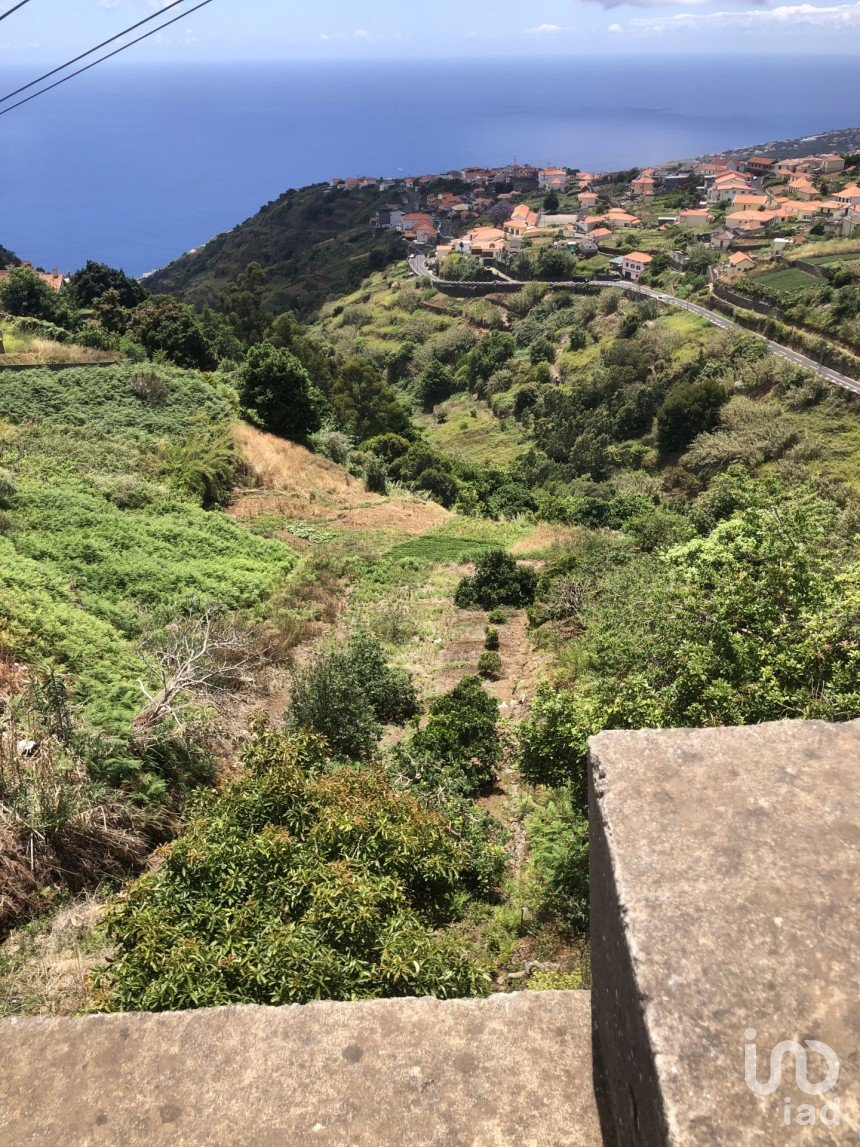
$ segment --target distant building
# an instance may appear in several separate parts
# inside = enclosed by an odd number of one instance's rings
[[[732,270],[744,271],[754,268],[755,264],[754,260],[746,253],[742,251],[736,251],[729,256],[728,262]]]
[[[621,268],[622,276],[634,282],[638,280],[641,275],[650,265],[652,261],[652,256],[646,253],[640,252],[632,252],[622,257]]]
[[[758,176],[763,176],[771,173],[775,165],[775,160],[771,157],[759,155],[754,155],[747,160],[745,164],[746,170],[752,174]]]
[[[557,168],[548,168],[538,171],[538,184],[541,189],[547,191],[554,190],[557,192],[562,192],[566,191],[569,185],[569,175],[565,169]]]

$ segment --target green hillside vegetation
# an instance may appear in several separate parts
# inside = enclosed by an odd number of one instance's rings
[[[181,258],[147,278],[146,286],[154,291],[181,295],[185,301],[216,306],[249,263],[261,265],[270,283],[265,293],[266,306],[274,312],[291,308],[305,315],[329,298],[360,282],[369,273],[402,256],[400,237],[371,236],[369,220],[374,211],[388,202],[392,195],[371,191],[330,191],[324,184],[288,191],[228,233],[217,236],[200,249]]]
[[[769,353],[763,340],[609,290],[575,294],[531,284],[518,293],[458,301],[410,278],[404,264],[379,268],[356,285],[346,275],[304,327],[274,294],[284,277],[248,265],[242,252],[224,317],[147,295],[93,264],[53,316],[74,342],[128,339],[123,365],[0,375],[4,675],[27,660],[33,686],[19,688],[59,775],[116,811],[109,863],[89,866],[74,891],[137,862],[155,840],[175,836],[157,867],[111,904],[89,941],[100,954],[97,993],[89,982],[73,1006],[130,1009],[412,994],[472,994],[529,986],[528,961],[545,965],[532,986],[588,985],[588,869],[585,782],[588,737],[599,729],[744,723],[804,716],[840,720],[860,715],[860,479],[856,397]],[[206,689],[168,689],[163,675],[203,633],[224,649]],[[251,719],[249,681],[274,661],[281,665],[264,718]],[[35,765],[15,757],[0,778],[22,806]],[[237,705],[235,735],[214,747],[212,702]],[[25,976],[21,944],[0,960],[0,978]],[[283,649],[313,639],[286,679]],[[142,812],[150,833],[142,845],[129,844]],[[318,457],[280,443],[274,434],[305,443]],[[58,883],[59,859],[42,879]]]

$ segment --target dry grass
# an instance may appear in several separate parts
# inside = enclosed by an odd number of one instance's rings
[[[328,522],[340,529],[351,531],[394,530],[409,536],[422,534],[448,520],[450,514],[441,506],[398,491],[387,497],[368,493],[362,481],[352,476],[342,467],[299,446],[241,423],[237,429],[237,439],[250,476],[252,489],[237,498],[229,511],[236,519],[249,520],[264,514],[278,514],[291,521]]]
[[[63,908],[51,919],[37,922],[13,934],[0,949],[0,1015],[70,1015],[86,1010],[92,1002],[91,972],[96,966],[102,963],[105,955],[96,928],[103,911],[103,904],[95,898],[85,898]]]
[[[19,348],[10,353],[0,356],[0,364],[15,365],[76,364],[84,365],[103,362],[117,362],[120,356],[110,352],[42,339],[29,338],[20,342]]]

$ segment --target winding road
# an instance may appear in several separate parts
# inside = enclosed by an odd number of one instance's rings
[[[719,329],[733,329],[750,333],[746,328],[721,314],[684,299],[630,281],[613,279],[609,280],[593,280],[585,282],[567,282],[552,283],[553,287],[577,289],[586,286],[602,288],[615,287],[650,298],[662,304],[686,310],[698,315]],[[860,381],[835,371],[792,349],[766,339],[762,336],[756,335],[765,341],[771,352],[780,357],[810,370],[826,381],[860,396]],[[438,284],[439,278],[426,266],[426,257],[419,253],[413,253],[408,260],[410,268],[416,276]],[[512,280],[505,277],[503,281],[514,282],[524,287],[528,284],[524,281]]]

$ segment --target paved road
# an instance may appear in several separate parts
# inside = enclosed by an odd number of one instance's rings
[[[691,302],[642,285],[623,280],[593,280],[586,284],[579,282],[553,284],[554,286],[575,288],[586,285],[598,287],[615,287],[653,299],[663,304],[684,309],[698,315],[720,329],[734,329],[748,333],[747,329],[723,315]],[[860,381],[835,371],[792,349],[765,339],[770,350],[778,356],[810,370],[835,385],[860,395]],[[422,254],[414,254],[409,257],[409,265],[415,275],[436,282],[436,277],[426,265],[426,257]],[[525,286],[526,282],[518,281],[520,286]]]

